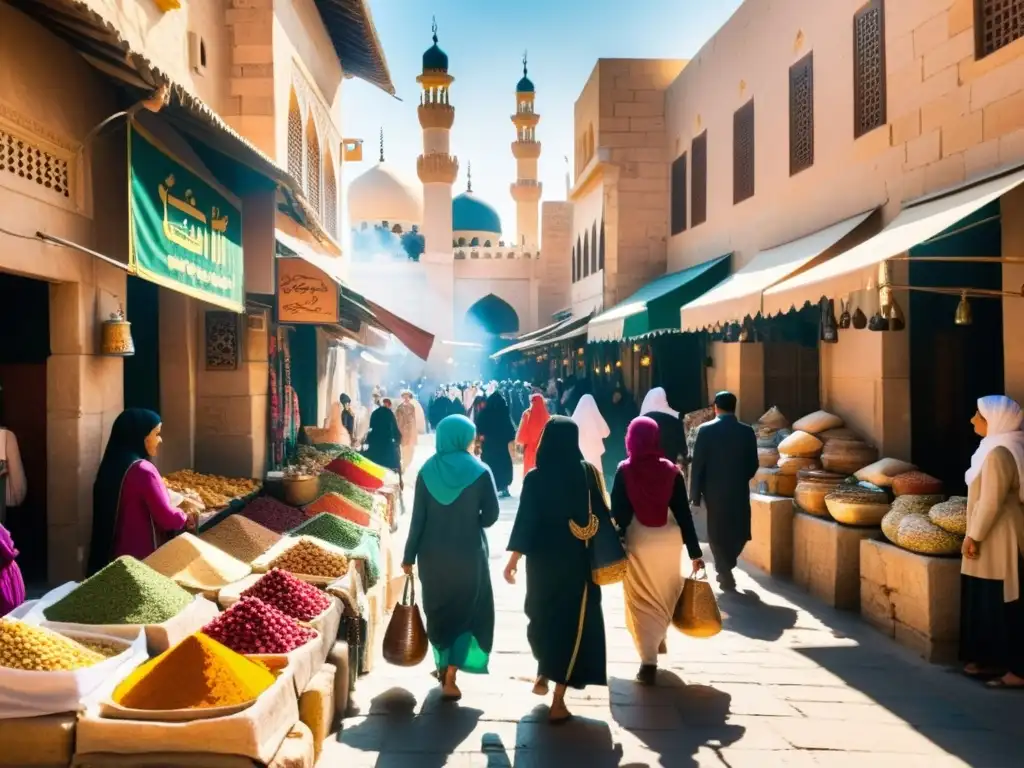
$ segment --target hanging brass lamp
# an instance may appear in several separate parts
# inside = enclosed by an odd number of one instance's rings
[[[954,323],[958,326],[968,326],[973,324],[973,317],[971,308],[967,296],[966,291],[961,292],[960,300],[956,309],[954,319]]]
[[[102,322],[101,339],[101,354],[105,356],[127,357],[135,355],[135,348],[133,339],[131,335],[131,324],[126,320],[123,307],[120,307],[115,313],[111,313],[108,320]]]

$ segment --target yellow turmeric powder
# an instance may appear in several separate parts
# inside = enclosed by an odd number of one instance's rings
[[[232,706],[253,701],[274,683],[276,677],[266,667],[229,649],[199,631],[155,658],[142,665],[117,686],[113,694],[114,702],[126,708],[148,710],[168,710]]]

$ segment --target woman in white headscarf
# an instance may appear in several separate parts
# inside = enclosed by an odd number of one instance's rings
[[[688,454],[683,424],[681,420],[679,411],[672,409],[669,404],[666,392],[663,387],[655,387],[648,392],[643,401],[639,414],[653,419],[658,425],[662,450],[666,458],[681,468],[685,466],[688,460]]]
[[[991,678],[987,684],[994,688],[1024,688],[1024,602],[1020,594],[1020,574],[1024,564],[1024,491],[1021,478],[1024,474],[1024,434],[1021,430],[1024,414],[1019,404],[1006,396],[997,395],[979,398],[977,412],[970,422],[982,439],[965,477],[968,488],[966,536],[962,548],[961,629],[960,653],[966,675]]]
[[[579,445],[584,458],[588,463],[596,467],[602,467],[602,457],[605,451],[604,440],[610,436],[610,429],[602,415],[593,396],[585,393],[581,398],[572,415],[572,419],[577,425],[579,429]]]

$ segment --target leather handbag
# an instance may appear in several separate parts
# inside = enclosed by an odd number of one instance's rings
[[[589,477],[586,477],[588,497],[588,524],[583,528],[573,521],[569,521],[570,531],[575,538],[585,542],[590,560],[592,582],[600,586],[612,585],[624,581],[627,565],[627,556],[618,532],[612,523],[610,517],[605,515],[603,522],[593,513]],[[590,465],[583,463],[585,475]]]
[[[382,650],[384,659],[394,666],[409,667],[415,666],[422,662],[428,652],[428,638],[420,610],[416,603],[414,578],[408,575],[400,603],[395,606],[384,637]]]
[[[683,589],[673,612],[672,623],[679,631],[688,636],[698,638],[708,638],[718,634],[722,628],[722,617],[712,588],[707,579],[706,571],[702,569],[690,577],[685,578]]]

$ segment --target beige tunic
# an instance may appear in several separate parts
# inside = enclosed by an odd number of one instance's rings
[[[963,558],[961,572],[972,577],[1004,581],[1004,600],[1009,603],[1019,598],[1018,556],[1024,549],[1024,506],[1020,498],[1020,478],[1013,456],[1007,449],[999,447],[993,450],[984,461],[980,472],[968,488],[967,523],[967,535],[979,543],[979,557],[974,560]]]

